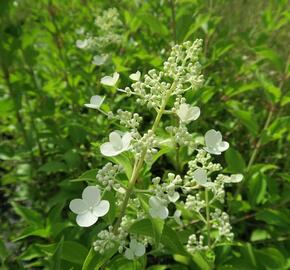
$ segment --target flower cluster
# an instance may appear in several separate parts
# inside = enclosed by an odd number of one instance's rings
[[[84,50],[88,50],[94,53],[92,63],[97,66],[104,65],[110,55],[106,52],[106,48],[113,45],[117,46],[121,44],[122,40],[122,36],[120,30],[122,28],[122,24],[118,11],[114,8],[110,8],[110,9],[103,11],[103,13],[96,16],[94,24],[95,30],[94,35],[90,32],[85,32],[85,28],[78,29],[77,33],[80,37],[76,42],[76,46],[80,49]]]
[[[194,91],[202,85],[203,78],[198,60],[198,56],[201,50],[201,41],[197,39],[194,43],[188,42],[173,47],[169,57],[164,63],[163,70],[159,71],[154,69],[143,75],[138,71],[128,76],[133,82],[131,86],[119,91],[135,97],[137,102],[155,111],[156,116],[151,128],[146,131],[142,130],[142,116],[136,113],[118,109],[116,116],[111,112],[108,118],[119,121],[124,130],[112,131],[109,135],[109,140],[100,145],[100,151],[102,155],[114,160],[117,164],[108,163],[97,173],[97,180],[106,192],[111,192],[115,197],[118,210],[113,227],[110,223],[108,228],[98,233],[98,238],[94,243],[94,249],[101,254],[115,247],[129,260],[137,259],[145,254],[147,245],[151,245],[154,241],[153,236],[138,234],[130,232],[131,227],[143,220],[160,220],[165,223],[175,221],[176,228],[180,230],[187,226],[192,226],[192,220],[196,227],[196,233],[189,236],[186,248],[189,253],[209,250],[222,241],[230,241],[233,237],[228,215],[221,210],[225,194],[225,185],[240,182],[243,178],[241,174],[225,175],[219,172],[223,169],[220,163],[214,163],[214,155],[219,155],[229,148],[229,142],[223,141],[221,132],[211,129],[206,132],[202,143],[194,140],[193,135],[188,131],[187,126],[194,121],[198,121],[201,111],[199,107],[187,101],[183,95],[189,90]],[[77,221],[79,225],[91,226],[101,216],[105,215],[109,209],[109,202],[100,201],[100,194],[96,192],[94,200],[90,197],[91,202],[85,204],[83,208],[75,206],[75,199],[71,203],[71,210],[78,214]],[[168,172],[160,168],[151,177],[149,171],[159,157],[168,152],[169,147],[173,154],[177,146],[189,150],[191,147],[192,158],[180,167],[180,174],[176,174],[172,168]],[[119,78],[119,74],[115,72],[113,76],[106,76],[101,79],[101,83],[106,86],[115,86]],[[86,106],[103,112],[100,108],[104,99],[95,95]],[[165,121],[163,132],[159,125],[163,114],[169,114],[178,125],[167,126]],[[118,175],[125,167],[127,179],[119,179]],[[91,216],[86,222],[80,222],[79,216],[84,214]],[[87,200],[87,196],[83,193],[83,200]],[[162,243],[157,247],[162,250]],[[180,162],[176,157],[176,163]]]

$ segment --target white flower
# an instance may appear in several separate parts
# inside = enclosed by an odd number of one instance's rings
[[[182,122],[188,123],[194,120],[198,119],[198,118],[200,115],[200,108],[196,106],[192,106],[184,103],[183,105],[182,103],[177,111],[177,114]]]
[[[170,193],[169,192],[168,197],[169,201],[173,202],[173,203],[177,201],[179,199],[180,195],[179,193],[175,191],[176,192]]]
[[[86,107],[94,109],[99,109],[101,106],[105,98],[106,97],[102,97],[98,95],[95,95],[91,97],[90,102],[89,104],[84,104]]]
[[[180,218],[181,216],[181,211],[180,210],[176,210],[174,213],[173,217],[177,224],[182,225],[182,222]]]
[[[109,142],[107,142],[101,145],[100,149],[101,153],[105,156],[115,156],[123,152],[128,150],[132,139],[131,133],[127,132],[121,136],[118,132],[114,131],[115,132],[111,132],[109,136]]]
[[[232,174],[229,178],[228,176],[223,179],[224,182],[227,183],[237,183],[242,181],[243,179],[243,175],[241,174]]]
[[[99,188],[95,186],[87,186],[83,191],[82,195],[82,199],[75,199],[71,201],[69,207],[71,211],[77,214],[76,221],[79,226],[84,227],[88,227],[92,225],[97,222],[98,218],[103,216],[107,214],[109,210],[111,204],[106,200],[101,200],[101,197]]]
[[[109,86],[114,86],[117,82],[119,78],[119,73],[115,72],[114,71],[113,77],[109,76],[104,76],[106,77],[101,78],[101,84]]]
[[[220,132],[213,129],[210,130],[205,133],[205,145],[204,150],[211,154],[219,155],[222,153],[220,152],[226,151],[229,147],[229,143],[225,141],[222,141],[222,136]]]
[[[208,182],[207,174],[206,170],[202,169],[203,168],[200,168],[196,169],[193,173],[193,177],[196,182],[201,186],[206,187],[212,186],[213,184],[212,182]]]
[[[88,39],[84,39],[86,40],[77,40],[76,42],[76,46],[81,49],[83,49],[87,47],[88,45]]]
[[[159,198],[152,196],[151,198],[150,196],[149,203],[150,206],[149,211],[150,215],[154,218],[166,219],[168,216],[169,212],[167,208],[164,204]]]
[[[107,59],[109,57],[106,55],[96,55],[93,57],[92,64],[99,66],[103,65]]]
[[[135,81],[139,81],[141,76],[141,72],[139,71],[135,72],[137,73],[133,73],[128,77],[132,80]]]
[[[137,257],[140,257],[144,255],[145,253],[145,247],[142,243],[138,243],[135,239],[132,239],[130,242],[129,248],[126,249],[125,254],[124,254],[126,258],[130,260],[134,260],[136,256]]]

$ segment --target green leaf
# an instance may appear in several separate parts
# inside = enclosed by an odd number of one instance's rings
[[[229,112],[239,119],[242,124],[254,135],[257,135],[258,133],[259,127],[252,112],[243,110],[238,107],[239,106],[237,102],[230,101],[225,104],[229,107],[228,108]]]
[[[58,161],[50,161],[43,165],[39,168],[39,171],[46,172],[48,174],[60,172],[66,171],[67,169],[67,167],[65,163]]]
[[[50,261],[51,265],[51,269],[54,270],[59,270],[63,269],[61,267],[61,256],[63,248],[63,237],[58,244],[54,253]]]
[[[106,251],[104,254],[100,254],[96,252],[93,248],[93,247],[91,248],[86,257],[82,267],[82,270],[97,270],[105,263],[116,253],[118,249],[117,244],[115,247],[111,249]]]
[[[182,255],[187,256],[188,256],[188,254],[185,250],[183,245],[181,244],[180,240],[176,231],[172,229],[166,224],[165,223],[161,239],[161,243],[173,253]]]
[[[154,237],[156,247],[158,247],[160,242],[164,226],[164,220],[157,218],[150,218],[151,223],[152,225]]]
[[[43,223],[43,218],[39,213],[34,210],[30,209],[27,207],[25,207],[21,206],[14,202],[11,203],[15,212],[20,216],[30,225],[34,225],[37,227],[41,227]]]
[[[246,165],[244,160],[242,156],[238,151],[231,147],[226,151],[225,156],[225,158],[228,166],[226,170],[231,173],[243,173],[245,169]]]
[[[249,180],[249,184],[248,182],[249,188],[249,201],[250,201],[252,205],[254,205],[262,203],[266,201],[265,194],[266,196],[267,183],[265,175],[261,173],[255,173]]]
[[[130,159],[126,153],[123,153],[117,156],[111,157],[106,157],[110,160],[116,164],[118,164],[122,166],[124,169],[127,177],[129,180],[132,174],[133,169],[132,164]]]

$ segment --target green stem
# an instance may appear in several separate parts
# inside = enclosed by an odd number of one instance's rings
[[[114,226],[113,231],[116,234],[121,223],[122,219],[125,214],[125,213],[128,203],[136,182],[139,176],[140,171],[142,167],[146,156],[147,150],[147,148],[145,148],[142,153],[140,158],[136,160],[134,166],[131,178],[130,178],[127,190],[125,196],[124,200],[121,206],[120,214]],[[163,99],[161,107],[157,115],[153,124],[152,129],[153,133],[155,133],[160,121],[163,114],[169,98],[175,87],[175,83],[173,83],[170,89],[167,93],[164,99]]]

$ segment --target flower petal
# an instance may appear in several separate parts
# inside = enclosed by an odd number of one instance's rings
[[[126,249],[125,253],[124,254],[125,257],[129,260],[133,260],[134,258],[134,254],[132,250],[130,249]]]
[[[105,200],[101,200],[100,203],[93,208],[93,214],[98,217],[101,217],[107,214],[109,210],[110,206],[110,205],[109,201]]]
[[[222,153],[215,148],[211,147],[204,147],[203,149],[209,153],[212,154],[216,155],[220,155]]]
[[[218,146],[218,150],[221,152],[226,151],[229,147],[229,143],[225,141],[223,141],[219,143]]]
[[[87,211],[88,210],[88,206],[84,200],[80,199],[74,199],[70,202],[69,206],[70,210],[76,214],[81,214]]]
[[[122,149],[123,148],[123,144],[122,139],[119,133],[114,131],[109,134],[109,141],[113,146],[114,149],[117,150],[117,151]]]
[[[95,65],[100,66],[104,64],[107,59],[108,56],[106,55],[95,55],[93,58],[92,63]]]
[[[91,226],[97,222],[98,218],[99,217],[94,216],[89,210],[88,212],[81,214],[77,215],[76,220],[77,224],[82,227],[87,227]]]
[[[204,185],[207,181],[207,175],[206,170],[202,169],[203,168],[199,168],[197,169],[193,172],[193,174],[194,180],[200,185]]]
[[[128,149],[131,141],[132,139],[131,133],[127,132],[123,135],[122,140],[123,148],[123,152],[124,151]]]
[[[144,245],[141,243],[137,243],[137,245],[135,249],[134,250],[135,255],[138,257],[140,257],[144,255],[145,254],[145,250],[146,250]]]
[[[168,194],[168,198],[171,202],[175,202],[179,199],[180,195],[178,192],[175,192],[171,195]]]
[[[98,108],[101,106],[105,98],[103,95],[103,97],[98,95],[93,95],[95,96],[92,96],[90,100],[90,104],[96,105]]]
[[[77,40],[76,42],[76,46],[81,49],[82,49],[88,46],[88,40],[86,39],[84,40]]]
[[[195,106],[191,108],[191,114],[190,112],[191,117],[190,118],[191,120],[195,120],[199,118],[200,114],[200,108],[196,106]]]
[[[100,146],[100,150],[102,154],[102,155],[110,157],[108,156],[115,156],[119,154],[120,152],[121,151],[116,151],[113,146],[110,142],[107,142],[105,143]]]
[[[82,196],[83,200],[87,203],[89,207],[99,203],[100,201],[101,196],[100,195],[100,191],[98,187],[94,186],[87,186],[84,190],[82,194]]]
[[[135,72],[137,73],[133,73],[128,77],[132,80],[135,81],[139,81],[141,76],[141,72],[139,71]]]
[[[99,107],[99,106],[92,104],[85,104],[83,105],[89,108],[96,109],[100,108]]]
[[[168,211],[167,207],[163,206],[159,208],[158,209],[158,217],[161,219],[165,219],[167,218],[169,214],[169,209]]]
[[[208,131],[207,131],[205,135],[205,142],[207,147],[214,147],[219,143],[222,141],[222,136],[220,132],[218,131],[214,131],[216,130],[212,129]]]

